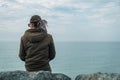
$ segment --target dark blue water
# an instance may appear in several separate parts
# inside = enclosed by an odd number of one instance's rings
[[[52,69],[54,73],[63,73],[68,75],[72,77],[74,77],[79,74],[87,73],[102,72],[115,72],[120,73],[120,42],[55,42],[56,50],[57,54],[55,59],[52,61],[51,62]],[[25,70],[24,67],[24,62],[20,61],[20,60],[18,56],[19,50],[19,42],[13,42],[1,41],[0,44],[0,71],[4,71],[19,70]]]

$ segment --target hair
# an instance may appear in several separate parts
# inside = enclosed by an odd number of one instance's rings
[[[38,29],[43,29],[46,33],[47,31],[46,27],[47,25],[47,21],[43,19],[43,21],[39,15],[33,15],[30,20],[30,24],[31,22],[34,26],[35,27]]]

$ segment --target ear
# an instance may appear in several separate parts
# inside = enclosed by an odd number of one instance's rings
[[[34,25],[30,23],[30,24],[27,25],[30,27],[30,28],[34,26]]]

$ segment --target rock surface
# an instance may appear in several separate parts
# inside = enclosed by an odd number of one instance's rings
[[[51,73],[47,71],[32,72],[28,73],[30,72],[22,71],[9,71],[5,72],[0,72],[0,80],[71,80],[71,78],[70,78],[66,75],[59,73]],[[75,80],[120,80],[120,74],[114,73],[105,73],[97,72],[99,73],[89,74],[81,74],[76,77]]]
[[[24,71],[9,71],[5,72],[0,72],[0,80],[70,80],[72,79],[67,76],[63,74],[59,73],[53,73],[53,74],[49,72],[45,71],[40,71],[36,73],[33,72],[31,73]]]
[[[89,74],[84,75],[86,74],[83,74],[79,75],[74,79],[77,80],[120,80],[120,74],[114,73],[105,73],[97,72],[99,73]]]

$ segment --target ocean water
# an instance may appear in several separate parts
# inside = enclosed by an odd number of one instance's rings
[[[116,73],[120,73],[120,42],[55,42],[56,52],[56,56],[54,60],[50,62],[52,69],[53,73],[63,73],[71,77],[71,78],[75,78],[78,74],[83,74],[99,72],[105,72]],[[19,42],[17,41],[0,41],[0,71],[8,71],[21,70],[25,70],[24,66],[24,62],[21,61],[18,56],[19,50]]]

